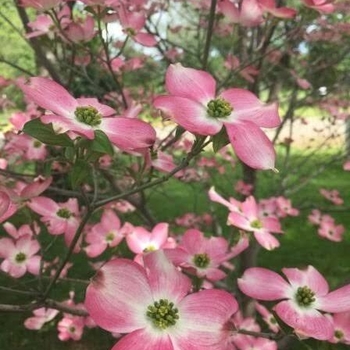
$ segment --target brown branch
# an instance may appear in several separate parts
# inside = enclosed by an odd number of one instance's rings
[[[34,51],[37,59],[40,64],[46,69],[54,81],[63,86],[60,76],[56,71],[52,63],[49,61],[41,47],[40,42],[37,38],[34,37],[29,39],[30,45]],[[22,22],[24,29],[27,34],[31,33],[30,27],[28,26],[29,20],[28,16],[24,8],[20,5],[18,0],[14,0],[15,6],[17,10],[19,16]]]

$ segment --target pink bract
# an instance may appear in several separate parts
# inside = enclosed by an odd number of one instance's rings
[[[229,89],[216,96],[216,82],[210,74],[204,71],[184,67],[180,64],[171,64],[166,73],[166,88],[169,95],[157,97],[154,101],[154,106],[159,109],[188,131],[201,135],[216,135],[224,126],[237,156],[250,167],[260,169],[273,169],[275,161],[275,152],[271,142],[260,128],[270,128],[278,126],[280,122],[277,104],[264,104],[252,93],[243,89]]]

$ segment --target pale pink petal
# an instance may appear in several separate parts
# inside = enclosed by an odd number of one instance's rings
[[[30,209],[39,214],[43,216],[48,217],[56,216],[57,212],[60,208],[57,203],[52,200],[52,199],[45,197],[38,197],[31,199],[27,204]]]
[[[204,252],[204,251],[206,244],[203,233],[200,231],[196,229],[188,229],[184,234],[181,241],[181,246],[185,248],[187,252],[188,252],[193,255],[198,253],[199,252]]]
[[[16,250],[14,242],[12,239],[5,237],[7,238],[1,238],[0,241],[0,258],[8,258],[14,253],[12,252],[16,252]]]
[[[150,271],[148,278],[153,297],[156,300],[163,298],[169,299],[176,304],[179,301],[191,290],[191,282],[188,277],[182,274],[166,257],[162,250],[158,250],[144,256],[144,263],[146,270]]]
[[[174,96],[159,96],[154,101],[154,106],[159,109],[185,129],[193,133],[203,135],[215,135],[221,130],[223,123],[217,119],[208,117],[207,114],[206,107],[202,104],[196,101],[184,97]]]
[[[295,332],[302,334],[300,335],[309,336],[321,340],[327,340],[333,337],[334,328],[331,320],[326,317],[316,310],[312,308],[299,308],[293,301],[289,300],[287,301],[283,301],[275,306],[275,310],[278,315],[285,323],[294,328]]]
[[[320,310],[333,313],[337,313],[341,312],[350,311],[350,284],[340,288],[332,292],[327,295],[321,297],[317,297],[317,302]]]
[[[149,329],[139,329],[125,336],[119,340],[112,350],[175,350],[172,344],[172,342],[167,332],[155,332]]]
[[[30,235],[27,234],[22,236],[16,241],[16,248],[27,255],[31,256],[38,252],[40,250],[40,246],[37,240],[32,240]]]
[[[88,257],[94,258],[102,254],[107,247],[107,243],[102,242],[98,244],[92,244],[84,248],[85,251]]]
[[[166,74],[166,88],[169,94],[180,97],[183,97],[206,105],[210,100],[215,99],[216,83],[213,77],[208,73],[204,71],[185,67],[178,63],[176,64],[171,64],[168,68]]]
[[[31,317],[26,319],[24,323],[24,325],[27,329],[34,330],[38,330],[42,328],[46,321],[46,319],[43,315],[42,317]]]
[[[234,107],[233,114],[237,120],[243,120],[250,121],[259,126],[269,128],[276,127],[281,124],[280,118],[278,112],[278,107],[276,103],[266,104],[260,101],[254,94],[249,91],[244,89],[233,88],[223,91],[220,96],[226,100]]]
[[[16,213],[17,209],[18,209],[16,204],[12,202],[10,202],[9,208],[7,210],[3,215],[0,215],[0,223],[4,222],[5,221],[9,218],[15,213]]]
[[[144,269],[136,263],[125,259],[116,259],[106,263],[97,273],[88,287],[86,293],[85,306],[90,315],[99,326],[111,332],[122,333],[128,333],[138,329],[143,328],[147,325],[146,311],[148,306],[154,303],[151,292]]]
[[[26,265],[22,264],[23,265],[12,264],[14,263],[9,262],[9,260],[4,260],[1,265],[1,270],[2,270],[7,273],[11,276],[15,278],[19,278],[23,276],[26,272],[27,270]]]
[[[210,200],[221,204],[229,208],[230,211],[239,211],[240,205],[241,207],[241,202],[238,201],[232,198],[228,201],[221,196],[216,192],[214,187],[211,187],[208,193]]]
[[[237,156],[243,162],[249,166],[256,169],[274,169],[276,154],[272,143],[262,130],[255,124],[248,121],[232,124],[225,124],[226,129],[231,143]]]
[[[235,4],[228,0],[223,0],[218,2],[218,6],[222,14],[228,18],[234,23],[239,23],[240,17],[240,13],[238,7],[235,6]]]
[[[248,231],[252,231],[253,230],[250,220],[247,219],[247,217],[240,213],[236,212],[231,212],[228,217],[227,223],[228,225],[232,225],[244,230]]]
[[[215,350],[224,349],[229,336],[229,332],[225,332],[224,326],[238,309],[238,304],[234,297],[226,291],[212,289],[210,290],[203,290],[197,293],[191,294],[184,298],[178,306],[180,315],[179,328],[175,334],[172,334],[173,341],[176,345],[175,349],[188,350],[201,350],[206,349]]]
[[[156,45],[157,43],[157,41],[153,34],[139,32],[139,33],[132,37],[138,43],[144,46],[148,47],[152,47]]]
[[[156,133],[152,126],[141,120],[121,117],[117,117],[113,118],[103,118],[100,125],[100,129],[106,134],[111,142],[119,148],[123,150],[131,150],[138,149],[147,148],[153,145],[155,141],[156,137]]]
[[[129,234],[126,237],[126,241],[128,246],[131,251],[137,254],[142,253],[145,248],[149,248],[151,235],[147,230],[142,227],[134,227],[133,231]]]
[[[252,196],[248,196],[242,204],[241,207],[241,209],[244,215],[250,220],[256,220],[258,217],[258,206],[256,201],[254,197]]]
[[[328,283],[325,279],[313,266],[309,265],[306,270],[302,270],[295,268],[286,268],[282,269],[283,272],[292,286],[296,288],[306,286],[310,288],[318,297],[326,295],[328,293],[329,289]]]
[[[52,181],[52,177],[48,177],[47,179],[39,179],[35,181],[34,181],[23,188],[20,194],[22,198],[30,198],[38,196],[40,194],[46,190],[50,185]]]
[[[281,276],[274,272],[270,270],[263,268],[248,268],[244,273],[242,277],[238,279],[238,285],[241,291],[245,294],[253,298],[260,300],[265,300],[269,301],[287,298],[289,297],[290,286]]]
[[[278,240],[271,234],[268,231],[264,230],[254,231],[254,236],[255,238],[261,246],[268,250],[272,250],[280,246],[280,244]]]
[[[40,77],[34,77],[30,78],[28,83],[24,83],[22,82],[18,83],[19,86],[29,99],[34,102],[41,107],[59,115],[61,115],[65,117],[69,117],[75,110],[78,105],[77,101],[73,98],[67,90],[60,85],[53,81],[49,79]]]
[[[241,5],[240,22],[243,26],[248,26],[250,27],[257,26],[263,22],[263,12],[259,5],[257,0],[243,0]]]
[[[151,238],[153,242],[157,243],[159,247],[163,246],[167,240],[168,236],[169,224],[165,223],[158,223],[153,229],[151,234]]]
[[[202,274],[210,281],[218,281],[224,279],[227,275],[226,273],[221,270],[217,268],[209,268]]]
[[[102,215],[101,219],[101,223],[106,230],[113,230],[111,231],[119,230],[121,225],[120,219],[119,218],[113,210],[105,210]]]
[[[10,197],[4,192],[0,191],[0,217],[5,214],[8,209],[10,205]]]
[[[264,229],[265,229],[270,232],[278,233],[282,233],[280,221],[276,218],[272,217],[265,217],[267,218],[262,218],[261,221],[263,225]]]
[[[28,270],[31,274],[38,275],[39,275],[40,269],[40,263],[41,259],[40,256],[36,255],[37,256],[33,256],[30,258],[29,259],[26,265]]]

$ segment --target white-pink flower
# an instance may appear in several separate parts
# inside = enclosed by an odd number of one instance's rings
[[[76,198],[70,198],[67,202],[63,203],[57,203],[51,199],[46,197],[40,196],[31,199],[28,203],[28,207],[35,212],[42,216],[41,221],[48,225],[48,230],[50,234],[56,235],[65,234],[65,241],[68,246],[70,244],[79,225],[79,208],[78,203]]]
[[[174,350],[183,349],[190,350],[219,350],[226,349],[226,345],[229,340],[229,331],[226,327],[233,313],[237,311],[238,306],[236,301],[228,292],[212,289],[190,294],[191,284],[190,280],[176,269],[166,258],[162,251],[156,251],[144,256],[144,268],[135,262],[124,259],[116,259],[106,263],[97,273],[88,287],[86,293],[85,305],[90,315],[99,326],[113,333],[129,333],[119,340],[112,350],[140,350],[151,349]]]
[[[4,238],[0,239],[0,258],[4,259],[0,265],[0,269],[15,278],[19,278],[23,276],[27,271],[35,275],[39,274],[40,266],[40,255],[35,255],[40,249],[40,245],[36,240],[31,238],[31,235],[26,234],[15,240],[8,238]]]
[[[222,237],[214,237],[206,238],[202,232],[196,229],[190,229],[185,232],[180,243],[176,249],[168,249],[165,251],[167,256],[176,266],[180,266],[187,271],[201,278],[206,278],[211,281],[217,281],[226,277],[226,273],[220,269],[220,265],[229,260],[232,256],[229,251],[229,245],[226,239]]]
[[[280,245],[279,242],[270,232],[279,234],[282,233],[280,222],[277,218],[261,216],[259,211],[258,204],[253,196],[249,196],[241,205],[241,211],[231,212],[228,217],[228,224],[235,226],[241,229],[249,232],[253,232],[254,235],[259,244],[268,250],[271,250],[278,247]]]
[[[154,106],[162,111],[185,129],[195,134],[204,135],[217,135],[224,126],[228,136],[238,158],[251,167],[261,169],[273,169],[275,161],[275,151],[271,142],[260,128],[273,128],[280,124],[277,103],[264,104],[252,93],[247,90],[237,88],[226,90],[216,96],[216,82],[210,74],[204,71],[184,67],[180,64],[171,64],[167,70],[166,75],[166,89],[170,95],[164,96],[158,96],[154,101]]]
[[[76,99],[64,88],[55,82],[49,79],[38,77],[29,79],[28,83],[18,82],[19,86],[29,99],[41,107],[54,113],[41,116],[41,121],[46,124],[52,123],[55,131],[58,133],[64,133],[69,131],[89,139],[94,139],[96,130],[102,130],[114,145],[123,150],[132,150],[146,148],[154,144],[156,134],[153,128],[148,124],[135,118],[115,117],[115,112],[111,107],[99,103],[96,98],[80,98]]]
[[[108,247],[115,247],[121,242],[127,232],[132,229],[131,223],[122,227],[119,217],[115,214],[113,210],[107,209],[102,213],[101,221],[92,227],[86,235],[85,240],[88,244],[84,249],[89,257],[96,257],[103,253]]]
[[[238,286],[243,293],[255,299],[269,301],[282,300],[273,308],[281,320],[294,329],[296,333],[308,337],[312,337],[321,340],[328,340],[332,338],[334,333],[334,326],[330,319],[321,312],[336,313],[350,311],[350,284],[340,288],[330,293],[327,281],[313,266],[308,266],[304,271],[296,268],[287,268],[281,269],[287,278],[288,282],[275,272],[264,268],[251,268],[246,270],[243,275],[238,281]]]

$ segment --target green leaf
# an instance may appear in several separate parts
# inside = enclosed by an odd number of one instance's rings
[[[114,154],[114,150],[112,145],[106,134],[102,131],[100,130],[96,130],[95,133],[95,137],[92,141],[88,148],[93,151],[98,152],[103,154],[107,154],[111,156]]]
[[[227,133],[225,128],[223,127],[220,132],[212,137],[213,143],[213,151],[216,153],[222,148],[228,144],[230,143]]]
[[[72,188],[74,189],[79,186],[83,183],[87,181],[91,173],[91,168],[88,162],[85,161],[81,159],[78,159],[74,165],[72,167],[70,174],[70,180]]]
[[[65,134],[56,134],[53,129],[52,124],[43,124],[38,117],[26,123],[23,128],[23,132],[37,139],[45,144],[51,145],[55,145],[67,147],[73,147],[73,141]]]

